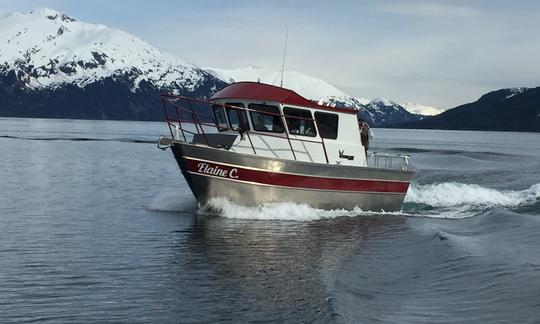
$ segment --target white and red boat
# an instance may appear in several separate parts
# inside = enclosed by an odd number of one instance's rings
[[[171,147],[173,154],[187,182],[198,202],[205,205],[211,198],[224,197],[237,204],[247,206],[255,206],[266,203],[291,202],[324,209],[352,209],[356,207],[372,211],[396,211],[401,209],[413,172],[409,170],[409,156],[372,153],[369,158],[361,143],[356,110],[319,105],[290,90],[267,84],[252,82],[239,82],[230,85],[218,92],[208,101],[165,94],[161,97],[171,138],[161,136],[158,144],[160,148]]]

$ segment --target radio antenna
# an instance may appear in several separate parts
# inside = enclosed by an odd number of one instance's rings
[[[290,0],[289,15],[289,16],[286,29],[285,41],[284,48],[282,64],[281,75],[280,87],[283,87],[284,70],[285,66],[286,53],[287,51],[288,37],[290,24],[292,13],[292,4],[293,4],[292,0]]]

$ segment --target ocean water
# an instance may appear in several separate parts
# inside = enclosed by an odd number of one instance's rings
[[[88,323],[297,322],[350,323],[540,323],[540,134],[376,129],[371,150],[410,153],[416,172],[401,213],[373,213],[368,211],[320,210],[288,203],[247,208],[216,198],[211,207],[199,210],[170,152],[156,149],[157,136],[168,132],[162,123],[31,119],[0,119],[0,322]]]

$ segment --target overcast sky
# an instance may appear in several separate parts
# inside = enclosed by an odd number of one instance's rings
[[[333,1],[269,0],[196,1],[78,0],[1,0],[0,11],[26,12],[37,7],[47,7],[64,12],[80,20],[122,29],[138,36],[162,50],[203,67],[236,68],[251,65],[280,70],[286,29],[290,15],[289,44],[287,50],[286,69],[297,71],[323,79],[353,96],[370,98],[383,97],[399,102],[407,101],[447,108],[475,100],[485,92],[507,87],[540,86],[540,0],[509,1],[488,0],[480,1]]]

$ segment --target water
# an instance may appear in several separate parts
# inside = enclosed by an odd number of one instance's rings
[[[87,323],[124,322],[229,322],[233,321],[375,323],[540,323],[540,134],[409,130],[375,130],[373,150],[410,153],[416,172],[402,213],[377,213],[339,210],[325,211],[287,203],[248,209],[217,198],[211,208],[198,210],[170,152],[157,150],[154,143],[159,134],[166,134],[166,127],[160,123],[22,119],[0,119],[0,322],[64,322]]]

